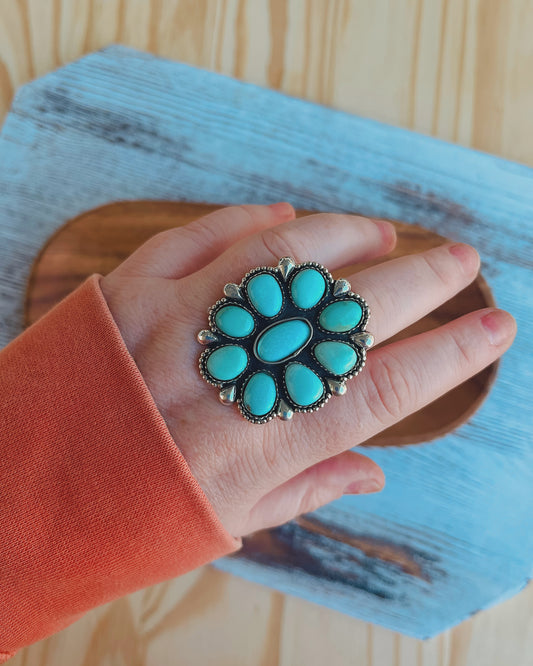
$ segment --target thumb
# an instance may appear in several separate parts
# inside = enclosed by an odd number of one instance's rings
[[[258,501],[251,510],[243,535],[262,529],[283,524],[301,514],[310,512],[346,494],[365,494],[379,491],[384,487],[385,481],[384,473],[379,466],[366,456],[352,451],[346,451],[312,466],[275,488]]]

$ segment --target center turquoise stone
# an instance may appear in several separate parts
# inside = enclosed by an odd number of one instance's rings
[[[309,341],[312,335],[312,329],[310,325],[306,320],[300,319],[290,319],[273,325],[266,329],[258,338],[255,344],[255,353],[258,358],[266,363],[278,363],[294,355],[302,349]]]

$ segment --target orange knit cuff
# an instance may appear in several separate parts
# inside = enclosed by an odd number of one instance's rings
[[[118,330],[99,286],[100,275],[94,275],[0,352],[0,651],[0,663],[13,655],[15,651],[66,627],[92,608],[139,589],[179,575],[240,548],[243,543],[226,532],[183,458]]]

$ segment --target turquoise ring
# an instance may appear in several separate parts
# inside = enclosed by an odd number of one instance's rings
[[[315,262],[295,263],[291,257],[283,257],[276,267],[258,267],[247,273],[239,285],[230,282],[224,286],[224,296],[208,310],[209,328],[198,332],[198,341],[207,347],[200,356],[199,365],[201,375],[209,383],[219,388],[219,400],[226,405],[236,403],[242,415],[252,423],[263,424],[275,417],[287,420],[296,412],[312,412],[323,406],[332,395],[343,395],[346,391],[346,380],[358,374],[365,364],[367,350],[374,342],[373,336],[365,329],[370,313],[368,305],[362,297],[352,292],[349,282],[343,279],[334,280],[327,268]]]

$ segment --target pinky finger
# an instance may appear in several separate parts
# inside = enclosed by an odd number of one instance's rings
[[[122,277],[154,277],[178,279],[198,270],[212,261],[232,245],[245,237],[288,221],[295,217],[295,211],[290,203],[280,202],[269,205],[244,205],[221,208],[184,226],[171,228],[155,235],[142,245],[114,271]]]
[[[243,536],[259,529],[263,529],[283,524],[301,514],[313,511],[345,494],[363,494],[376,492],[382,489],[385,483],[384,474],[380,467],[370,459],[356,452],[346,451],[312,466],[275,488],[257,502],[250,512],[248,524],[243,528]]]

